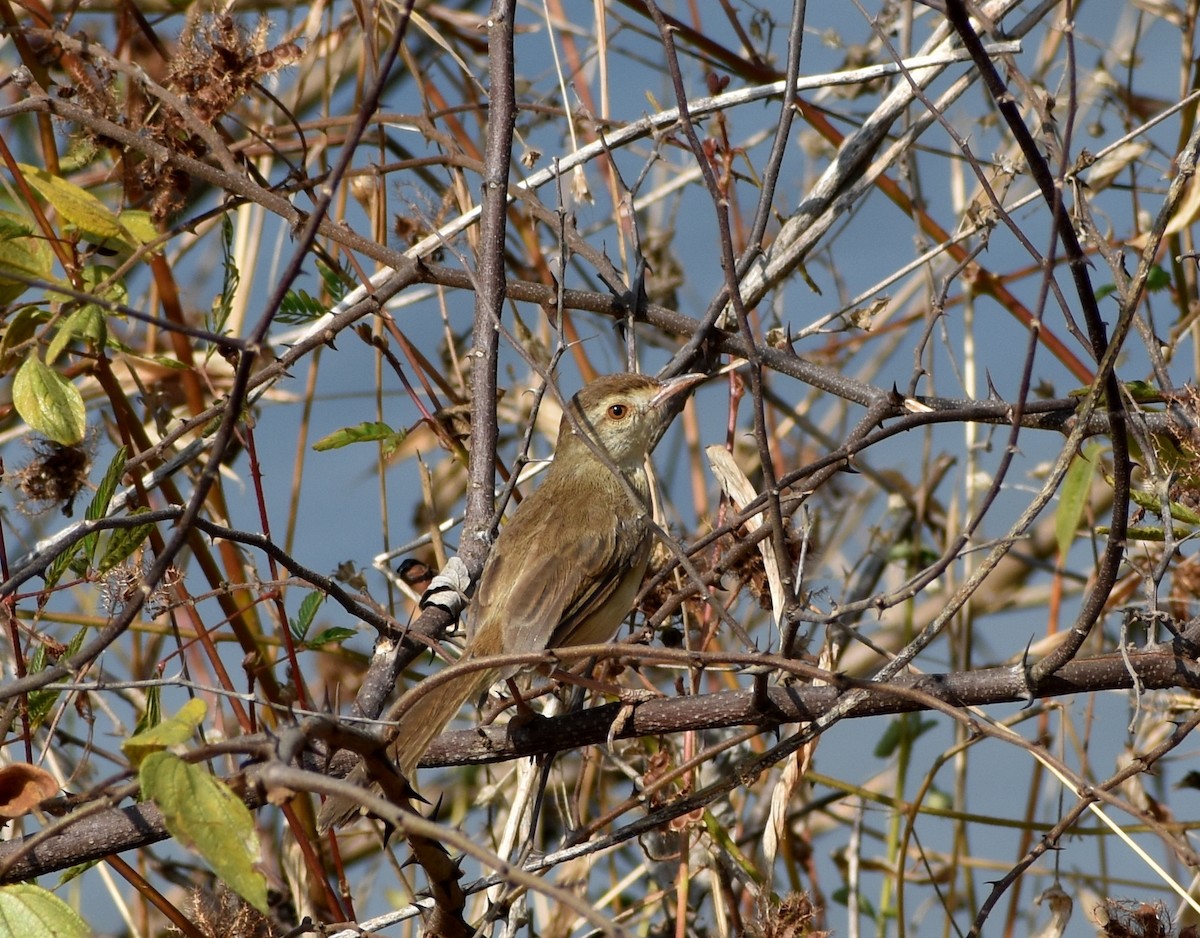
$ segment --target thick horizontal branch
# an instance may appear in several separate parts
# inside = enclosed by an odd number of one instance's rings
[[[857,718],[928,710],[910,691],[932,697],[950,706],[966,708],[1103,691],[1133,689],[1136,680],[1142,689],[1200,688],[1200,668],[1191,643],[1182,643],[1157,645],[1123,655],[1114,653],[1073,661],[1032,689],[1021,665],[942,674],[907,675],[886,685],[845,677],[825,686],[792,684],[687,697],[656,699],[632,705],[614,703],[550,719],[535,719],[510,734],[507,727],[495,726],[445,733],[431,744],[420,764],[425,767],[498,762],[524,756],[542,755],[606,742],[614,722],[626,711],[614,738],[623,739],[691,731],[757,725],[771,731],[783,724],[812,721],[831,711],[847,691],[868,691],[846,717]]]
[[[605,743],[616,720],[622,719],[614,738],[632,738],[707,729],[758,726],[769,732],[784,724],[811,721],[829,712],[848,691],[868,691],[846,717],[858,718],[928,710],[918,698],[922,694],[954,707],[983,706],[1112,690],[1130,690],[1137,684],[1144,690],[1179,688],[1200,689],[1195,640],[1200,633],[1194,623],[1182,640],[1129,652],[1127,656],[1114,653],[1072,662],[1034,688],[1027,686],[1024,667],[1006,666],[966,672],[906,676],[887,685],[837,676],[831,684],[762,686],[771,672],[756,670],[753,688],[691,697],[657,699],[632,705],[611,704],[551,719],[536,719],[510,734],[501,726],[446,733],[434,741],[420,764],[427,767],[487,763]],[[29,838],[0,845],[0,884],[22,881],[111,854],[142,847],[169,837],[159,811],[150,803],[122,809],[112,809],[83,819],[34,847],[8,867],[8,860],[21,852]],[[248,750],[262,743],[261,739],[247,738]]]

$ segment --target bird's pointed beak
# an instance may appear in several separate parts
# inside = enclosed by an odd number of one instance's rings
[[[661,388],[652,396],[650,403],[652,407],[659,408],[669,400],[685,393],[708,378],[708,375],[696,373],[689,373],[661,381]]]

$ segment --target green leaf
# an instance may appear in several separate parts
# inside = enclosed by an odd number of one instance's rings
[[[14,406],[21,417],[32,429],[49,439],[66,446],[75,445],[83,440],[86,429],[86,416],[82,396],[76,387],[56,372],[48,367],[35,355],[30,355],[18,370],[14,379],[12,392]]]
[[[343,641],[354,636],[357,631],[344,627],[332,627],[319,633],[312,638],[303,642],[306,648],[318,648],[329,644]]]
[[[31,725],[35,727],[39,726],[53,705],[56,693],[43,690],[37,690],[29,693],[28,710]],[[48,656],[45,644],[39,642],[27,664],[28,674],[36,674],[45,670],[48,662]]]
[[[141,245],[148,244],[157,239],[160,233],[149,212],[141,210],[125,210],[119,214],[119,220],[122,226]]]
[[[302,325],[320,318],[328,312],[327,306],[302,289],[288,291],[281,302],[279,311],[274,320],[283,325]]]
[[[146,705],[135,726],[135,737],[156,726],[162,721],[161,698],[161,687],[152,684],[146,691]]]
[[[1146,289],[1151,292],[1159,292],[1169,287],[1171,282],[1170,273],[1162,267],[1158,265],[1153,265],[1148,272],[1146,282]]]
[[[124,473],[128,457],[128,448],[122,445],[114,454],[97,486],[96,491],[85,512],[85,519],[90,520],[98,520],[104,517]]]
[[[876,912],[868,896],[859,891],[857,898],[858,913],[869,920],[873,920],[876,916]],[[833,891],[831,898],[840,905],[848,906],[851,894],[848,886],[842,886]]]
[[[85,520],[98,520],[103,518],[107,512],[113,496],[124,472],[128,456],[128,449],[122,445],[118,450],[109,464],[85,513]],[[99,539],[99,532],[91,532],[82,539],[81,551],[88,566],[92,564]]]
[[[129,298],[124,282],[120,279],[114,279],[118,269],[108,264],[90,264],[85,266],[80,270],[81,281],[85,289],[96,295],[114,303],[125,304]]]
[[[87,137],[82,134],[75,134],[69,138],[67,152],[59,155],[59,168],[62,173],[74,172],[89,166],[102,152],[95,139]]]
[[[0,303],[10,303],[28,289],[30,280],[37,281],[56,282],[52,274],[54,259],[48,243],[43,239],[26,235],[19,238],[0,238]]]
[[[317,269],[322,281],[325,291],[335,304],[341,301],[355,285],[349,281],[345,273],[318,259],[317,264]]]
[[[719,847],[723,856],[732,860],[741,872],[748,880],[761,886],[763,882],[763,874],[756,866],[753,858],[747,855],[729,829],[713,812],[704,809],[703,816],[705,829]]]
[[[0,888],[0,938],[88,938],[93,931],[73,909],[52,893],[42,887],[27,883],[21,883]]]
[[[7,211],[0,211],[0,240],[6,240],[15,239],[19,240],[33,238],[33,228],[31,222],[23,215]]]
[[[49,714],[61,695],[61,690],[41,689],[30,692],[28,700],[28,709],[32,729],[38,728]],[[39,673],[49,666],[49,657],[45,644],[39,644],[30,663],[29,673]],[[86,633],[86,629],[79,629],[68,644],[60,658],[69,658],[76,654],[82,646]]]
[[[1130,496],[1139,507],[1153,511],[1161,517],[1163,510],[1160,498],[1154,493],[1135,488],[1130,490]],[[1191,525],[1200,525],[1200,513],[1179,502],[1169,502],[1169,509],[1172,519],[1181,522]]]
[[[122,749],[135,766],[141,765],[150,754],[162,751],[172,746],[182,745],[192,739],[197,729],[202,723],[207,713],[207,706],[202,699],[192,698],[186,702],[177,714],[144,730],[122,743]]]
[[[221,292],[213,301],[208,324],[209,331],[219,334],[223,333],[232,310],[235,296],[240,280],[240,274],[236,264],[233,246],[234,229],[229,215],[225,215],[222,221],[222,260],[223,280]]]
[[[878,758],[888,758],[902,745],[908,745],[937,725],[935,721],[921,718],[916,714],[901,714],[891,722],[876,744],[873,754]]]
[[[303,640],[311,626],[316,614],[324,600],[323,594],[314,591],[307,594],[301,604],[297,617],[289,622],[293,634],[298,640]]]
[[[99,243],[116,241],[132,249],[138,247],[138,241],[121,223],[116,214],[98,198],[86,190],[46,171],[26,164],[18,164],[27,181],[59,214],[64,222],[79,230],[87,239]]]
[[[57,883],[56,888],[66,884],[77,878],[101,862],[101,860],[88,861],[68,867],[62,871]]]
[[[48,595],[49,591],[55,586],[67,569],[71,567],[78,558],[82,558],[82,551],[79,543],[67,548],[54,558],[44,574],[44,593]]]
[[[46,354],[47,364],[53,364],[61,353],[77,338],[88,340],[95,349],[103,348],[107,333],[105,320],[103,312],[97,304],[89,303],[77,309],[59,326],[48,346]]]
[[[97,572],[102,573],[109,571],[125,561],[148,537],[153,528],[152,524],[147,523],[130,528],[122,528],[113,530],[106,549],[100,561],[96,565]],[[143,512],[147,509],[141,508],[131,513],[131,518]]]
[[[0,372],[6,373],[22,364],[30,354],[28,350],[15,351],[18,347],[23,345],[35,336],[38,325],[46,319],[43,311],[33,306],[24,306],[13,315],[4,326],[3,334],[0,338]]]
[[[265,878],[254,866],[260,861],[261,851],[251,813],[229,787],[199,766],[189,764],[171,753],[160,752],[147,755],[138,770],[143,796],[155,802],[162,812],[167,829],[182,846],[195,849],[223,882],[232,888],[249,903],[262,912],[267,913],[267,887]]]
[[[403,442],[407,435],[405,430],[394,430],[382,422],[365,422],[352,427],[343,428],[332,433],[313,444],[313,450],[324,451],[338,449],[352,444],[366,442],[379,442],[383,444],[384,454],[389,455]]]
[[[1097,468],[1099,447],[1093,446],[1087,448],[1082,454],[1076,453],[1061,486],[1055,518],[1056,541],[1059,557],[1065,559],[1072,543],[1081,521]]]
[[[1123,381],[1123,387],[1134,401],[1141,403],[1153,402],[1162,400],[1162,394],[1155,386],[1143,380]]]

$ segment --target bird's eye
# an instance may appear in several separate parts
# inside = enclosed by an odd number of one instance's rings
[[[627,415],[629,408],[626,404],[617,403],[609,406],[607,413],[610,418],[616,420],[621,420]]]

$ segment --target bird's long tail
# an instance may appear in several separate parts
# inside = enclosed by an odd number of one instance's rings
[[[466,702],[472,700],[492,685],[499,677],[498,671],[488,669],[462,675],[458,680],[448,682],[421,696],[401,714],[397,731],[390,753],[400,773],[411,782],[418,764],[432,740],[438,736]]]
[[[472,699],[497,680],[501,672],[489,669],[467,673],[420,696],[401,713],[394,740],[388,747],[388,756],[395,764],[400,774],[411,783],[418,763],[432,740],[438,736],[467,700]],[[323,832],[333,827],[341,827],[359,814],[359,803],[352,798],[330,797],[321,808],[317,820],[319,830]],[[382,790],[378,783],[370,782],[366,765],[360,764],[345,779],[367,787],[378,795]]]

